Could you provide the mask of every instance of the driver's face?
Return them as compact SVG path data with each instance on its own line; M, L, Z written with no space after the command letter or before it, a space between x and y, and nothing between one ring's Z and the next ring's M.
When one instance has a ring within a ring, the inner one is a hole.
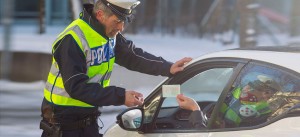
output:
M264 100L267 100L271 98L274 94L274 92L269 89L265 89L262 93L262 98L263 96Z

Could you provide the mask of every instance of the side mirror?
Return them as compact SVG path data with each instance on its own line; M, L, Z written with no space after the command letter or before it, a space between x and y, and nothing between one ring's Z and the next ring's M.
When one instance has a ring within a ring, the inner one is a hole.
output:
M127 109L121 113L117 116L117 122L121 128L131 131L135 131L141 128L143 121L143 112L141 108L138 108L134 107L136 108L131 108Z

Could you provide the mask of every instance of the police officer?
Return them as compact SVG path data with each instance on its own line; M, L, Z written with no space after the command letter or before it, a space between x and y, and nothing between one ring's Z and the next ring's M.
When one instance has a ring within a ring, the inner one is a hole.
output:
M58 36L52 46L53 59L52 64L44 90L44 97L42 105L42 120L40 126L43 131L42 136L85 137L100 137L98 129L97 118L100 114L98 107L112 105L125 105L129 107L143 104L143 96L141 93L119 87L109 85L111 74L115 63L125 67L130 70L138 71L144 73L154 75L171 76L178 72L182 71L185 63L189 62L192 58L184 58L174 63L169 62L160 57L157 57L136 47L133 42L123 37L121 33L124 28L124 24L132 22L132 14L134 9L140 2L136 0L99 0L93 5L84 5L84 9L79 18L74 21L62 32Z

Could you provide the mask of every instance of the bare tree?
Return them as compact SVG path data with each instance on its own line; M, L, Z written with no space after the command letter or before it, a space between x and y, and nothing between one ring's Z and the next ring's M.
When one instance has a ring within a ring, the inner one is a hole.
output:
M10 75L11 63L12 57L12 53L10 52L11 38L11 26L13 18L13 6L15 1L13 0L2 0L4 1L0 1L1 5L1 9L3 9L2 16L2 21L4 28L4 39L3 43L4 47L3 51L1 55L0 62L0 77L4 79L9 79Z
M39 0L39 33L41 34L45 33L45 0Z
M299 28L300 24L300 0L293 0L292 5L291 15L290 19L291 17L290 26L290 34L292 37L299 36L300 36L300 26Z
M239 11L240 15L240 33L239 31L240 39L240 47L251 47L256 46L257 41L256 38L257 21L256 17L258 6L258 4L254 2L256 1L254 0L238 0L237 4L238 4Z

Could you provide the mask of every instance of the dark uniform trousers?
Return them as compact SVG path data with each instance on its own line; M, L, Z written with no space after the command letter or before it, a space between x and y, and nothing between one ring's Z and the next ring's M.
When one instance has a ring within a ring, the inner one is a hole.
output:
M94 123L90 125L83 128L72 130L62 130L62 132L61 137L101 137L104 135L100 134L99 133L99 127L97 123L98 122L92 122ZM53 137L50 135L48 135L45 131L43 132L41 137Z
M79 108L73 109L68 109L57 106L56 107L55 109L57 113L53 114L54 109L52 105L49 105L44 99L42 107L42 116L43 118L40 123L40 127L43 131L42 136L40 137L102 137L102 134L99 134L99 130L98 119L101 113L97 109L93 109L89 110ZM82 114L79 112L84 112L89 114ZM79 113L80 114L75 114L75 112Z

